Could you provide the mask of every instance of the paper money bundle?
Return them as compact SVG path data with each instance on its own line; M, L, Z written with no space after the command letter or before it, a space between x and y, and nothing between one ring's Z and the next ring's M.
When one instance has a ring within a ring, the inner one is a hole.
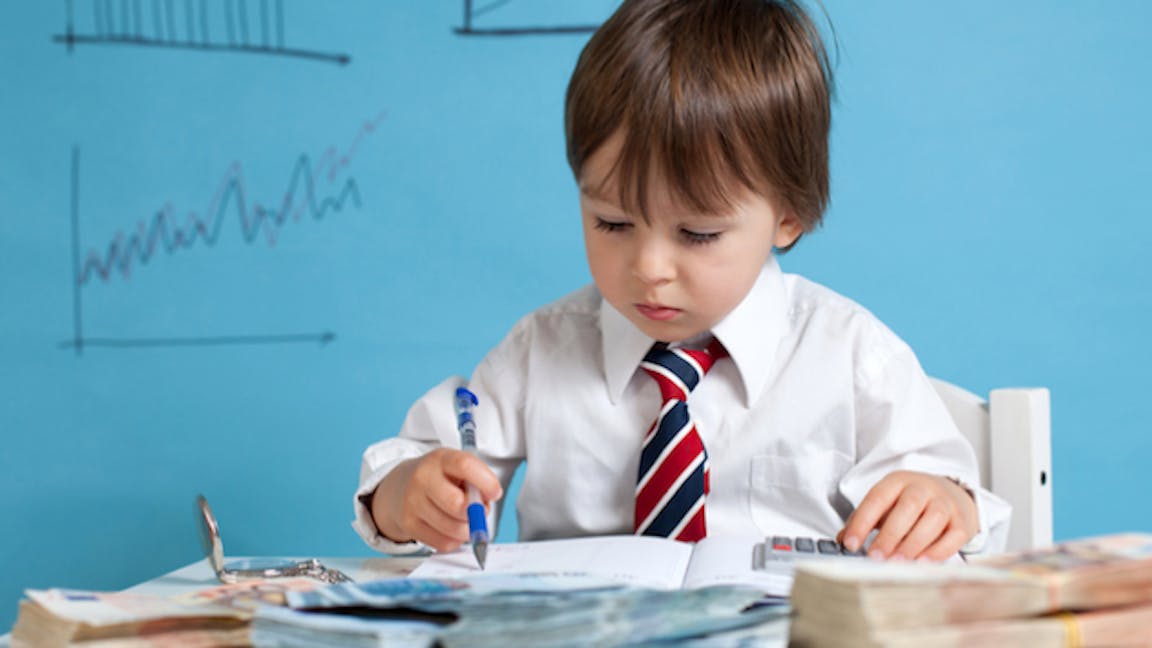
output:
M11 648L50 648L71 646L164 647L229 647L250 645L249 631L251 618L258 607L284 605L285 592L315 589L323 584L310 579L292 578L221 585L174 596L164 596L126 592L104 592L60 589L28 590L20 605L17 621L12 630Z
M793 618L790 637L794 646L892 646L959 646L982 645L1042 647L1152 645L1152 534L1122 534L1073 541L1038 550L989 557L969 565L863 562L845 565L815 564L798 568L792 593Z
M100 646L107 645L144 647L159 646L248 646L248 614L240 610L221 606L189 605L157 597L119 593L78 591L53 589L27 592L27 599L21 601L17 624L13 627L12 648L48 648L70 646Z

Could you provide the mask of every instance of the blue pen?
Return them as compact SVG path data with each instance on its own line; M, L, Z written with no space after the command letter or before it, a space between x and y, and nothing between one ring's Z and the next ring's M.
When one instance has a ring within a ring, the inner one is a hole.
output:
M474 553L480 567L484 569L489 538L486 521L486 512L478 490L471 484L466 484L469 505L467 509L470 537ZM477 397L465 387L457 387L454 400L457 424L463 450L474 455L477 453L476 442L476 427L472 412L478 401Z

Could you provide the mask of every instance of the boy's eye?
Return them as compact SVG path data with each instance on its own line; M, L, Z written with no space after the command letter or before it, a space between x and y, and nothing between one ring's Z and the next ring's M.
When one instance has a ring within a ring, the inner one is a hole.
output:
M688 243L694 245L699 245L711 243L719 239L722 232L697 232L690 230L682 229L681 234Z
M595 228L607 232L619 232L631 227L631 223L625 222L609 221L602 218L596 218Z

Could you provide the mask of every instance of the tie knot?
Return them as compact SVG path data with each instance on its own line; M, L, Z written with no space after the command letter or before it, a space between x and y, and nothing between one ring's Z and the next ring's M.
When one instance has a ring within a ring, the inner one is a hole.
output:
M714 338L705 350L700 350L681 348L670 348L662 343L656 345L650 350L641 363L641 368L658 382L664 401L675 400L686 401L689 394L713 365L715 361L726 353L722 345Z

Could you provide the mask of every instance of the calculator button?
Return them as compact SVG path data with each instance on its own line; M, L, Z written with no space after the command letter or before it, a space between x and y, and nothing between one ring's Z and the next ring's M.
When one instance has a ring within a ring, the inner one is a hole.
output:
M855 551L850 551L847 547L841 546L842 552L841 550L842 555L858 557L861 557L865 555L865 551L862 547Z
M840 554L840 547L835 541L828 539L821 539L817 541L817 548L820 554Z
M815 543L811 538L803 537L797 537L795 540L795 547L796 551L806 553L813 553L815 550Z
M779 551L792 551L792 539L787 537L779 536L774 536L772 539L772 549Z

